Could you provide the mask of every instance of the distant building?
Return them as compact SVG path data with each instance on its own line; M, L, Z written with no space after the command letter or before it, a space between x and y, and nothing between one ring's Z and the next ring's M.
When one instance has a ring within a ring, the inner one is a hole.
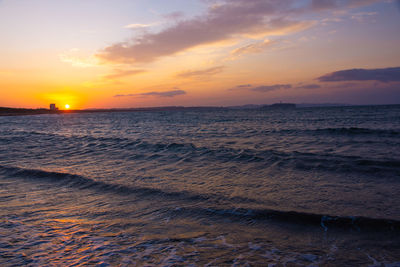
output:
M53 111L57 111L58 109L56 106L56 104L50 104L50 110Z

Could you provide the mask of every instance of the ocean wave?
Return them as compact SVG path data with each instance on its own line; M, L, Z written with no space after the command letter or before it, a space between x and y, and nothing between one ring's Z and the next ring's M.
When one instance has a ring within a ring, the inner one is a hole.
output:
M351 127L338 127L334 128L329 126L328 128L306 129L290 129L268 130L263 132L264 135L275 134L299 135L309 135L313 136L317 135L350 136L365 136L388 137L400 137L400 131L392 129L375 129L371 128Z
M367 135L386 136L396 136L400 135L400 131L393 130L389 129L374 129L368 128L348 127L344 127L340 128L327 128L317 129L312 132L326 134L324 133L330 134L351 135Z
M46 180L50 182L59 182L64 186L74 187L83 190L94 190L107 193L111 193L124 195L133 194L137 197L142 198L147 197L153 199L155 197L164 198L199 204L192 207L171 207L169 211L173 216L217 216L225 219L228 217L246 220L255 220L259 221L268 220L298 224L302 224L320 226L326 231L330 228L349 228L359 230L400 230L400 221L390 219L365 217L359 216L341 216L292 211L286 211L270 209L222 208L217 208L214 206L230 206L240 204L246 204L257 203L257 201L248 198L236 197L230 198L214 195L205 195L184 191L176 192L166 191L162 189L143 187L135 187L98 181L82 176L73 174L48 171L15 167L0 166L0 174L8 178L24 178L32 180Z
M383 230L400 231L400 221L388 219L357 216L337 216L331 215L292 211L287 211L268 209L256 209L234 208L230 209L210 208L187 208L176 208L170 212L176 216L189 216L204 215L222 217L223 219L230 218L236 219L264 221L264 220L282 222L294 224L298 224L320 226L325 231L331 228L339 228L359 230L369 230L376 231Z
M59 145L59 149L51 150L58 153L55 157L60 155L59 151L63 151L62 156L89 156L102 154L111 155L129 160L163 160L167 163L202 161L200 162L234 162L246 164L259 164L261 168L277 167L297 169L307 171L316 171L333 172L370 174L374 175L378 173L392 177L400 177L400 160L393 158L373 158L373 152L369 153L368 157L343 155L332 153L310 153L293 151L289 152L274 150L239 149L225 146L215 147L198 146L190 142L171 142L158 140L152 141L140 139L113 137L75 136L66 136L55 134L47 134L26 132L23 136L19 135L4 137L0 140L9 144L13 142L24 143L26 147L30 147L30 151L43 155L43 147L47 144L53 148ZM32 137L39 134L47 136L50 140L46 140L42 138L36 139Z
M83 176L74 174L33 169L28 169L16 167L2 166L0 164L0 175L4 175L5 177L22 178L33 180L43 180L56 183L59 182L63 186L76 187L74 188L83 189L96 190L102 192L106 192L123 195L132 194L142 197L152 197L157 196L165 198L190 201L212 201L216 202L223 201L229 201L245 203L257 203L257 200L241 197L223 198L225 197L210 194L206 195L196 194L186 191L181 191L177 192L171 191L167 191L162 189L136 186L130 186L119 184L115 184L96 180Z

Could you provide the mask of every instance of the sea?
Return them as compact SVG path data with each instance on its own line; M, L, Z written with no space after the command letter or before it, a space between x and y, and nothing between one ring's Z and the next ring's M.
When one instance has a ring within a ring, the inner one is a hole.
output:
M0 117L0 266L392 266L400 266L400 105L384 106L358 106L252 110L222 109L193 109L161 111L76 113Z

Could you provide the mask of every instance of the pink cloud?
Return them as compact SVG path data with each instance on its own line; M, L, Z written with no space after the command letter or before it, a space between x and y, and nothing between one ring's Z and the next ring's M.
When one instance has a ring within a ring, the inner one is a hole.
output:
M103 61L110 63L121 63L152 62L162 57L172 55L200 45L210 44L242 36L255 36L282 35L305 30L313 25L312 21L292 19L297 16L309 12L337 8L352 8L377 2L377 0L314 0L310 3L306 2L299 6L299 1L289 0L224 0L222 1L207 1L210 5L206 13L189 19L180 19L181 14L177 13L171 17L176 18L176 23L156 33L145 32L132 41L118 42L103 49L96 56ZM249 47L247 51L258 49Z

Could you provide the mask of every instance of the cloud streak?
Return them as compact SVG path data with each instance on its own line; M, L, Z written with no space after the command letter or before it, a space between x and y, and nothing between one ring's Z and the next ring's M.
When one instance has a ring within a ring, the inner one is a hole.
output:
M307 84L303 85L300 85L296 86L296 89L317 89L321 88L321 86L317 84Z
M243 84L227 90L233 91L236 90L248 90L256 92L260 92L262 93L274 91L284 89L290 89L294 87L290 84L284 84L264 85L254 86L251 84Z
M261 93L268 92L283 89L288 89L292 88L292 85L288 84L276 84L274 85L264 85L251 88L252 91L259 92L263 92Z
M338 71L327 74L318 78L319 82L331 82L354 81L368 81L391 82L400 82L400 67L392 67L394 68L370 69L351 69Z
M92 56L84 56L82 52L78 49L74 48L75 49L70 49L68 52L62 53L58 55L61 62L67 63L73 66L73 67L86 68L93 67L97 65L98 64L98 60Z
M146 70L139 69L129 70L119 69L115 69L113 73L103 76L105 79L109 80L113 80L122 78L139 74L147 72Z
M322 87L318 84L300 84L296 85L288 84L284 84L266 85L254 86L250 84L242 84L228 90L250 90L256 92L260 92L264 93L265 92L269 92L284 89L293 89L291 88L298 89L318 89Z
M380 0L312 0L311 5L314 10L323 10L341 8L355 8L371 4L382 1Z
M156 25L156 23L148 24L142 24L137 23L133 24L129 24L124 26L124 28L131 29L141 29L150 27L154 25Z
M182 90L170 90L172 91L168 91L160 92L156 91L144 93L134 94L118 94L113 97L119 98L122 97L145 97L149 96L160 97L173 97L186 94L186 91Z
M243 46L232 51L231 50L231 55L234 57L243 56L241 55L248 54L253 54L260 53L262 52L275 43L277 43L275 41L265 40L264 41L251 44L244 46Z
M224 68L224 66L218 66L214 67L205 69L192 71L188 71L182 72L176 75L177 77L182 78L203 78L209 76L215 75L222 72Z
M250 88L253 86L250 84L241 84L243 85L239 85L235 88L241 89L239 88Z

